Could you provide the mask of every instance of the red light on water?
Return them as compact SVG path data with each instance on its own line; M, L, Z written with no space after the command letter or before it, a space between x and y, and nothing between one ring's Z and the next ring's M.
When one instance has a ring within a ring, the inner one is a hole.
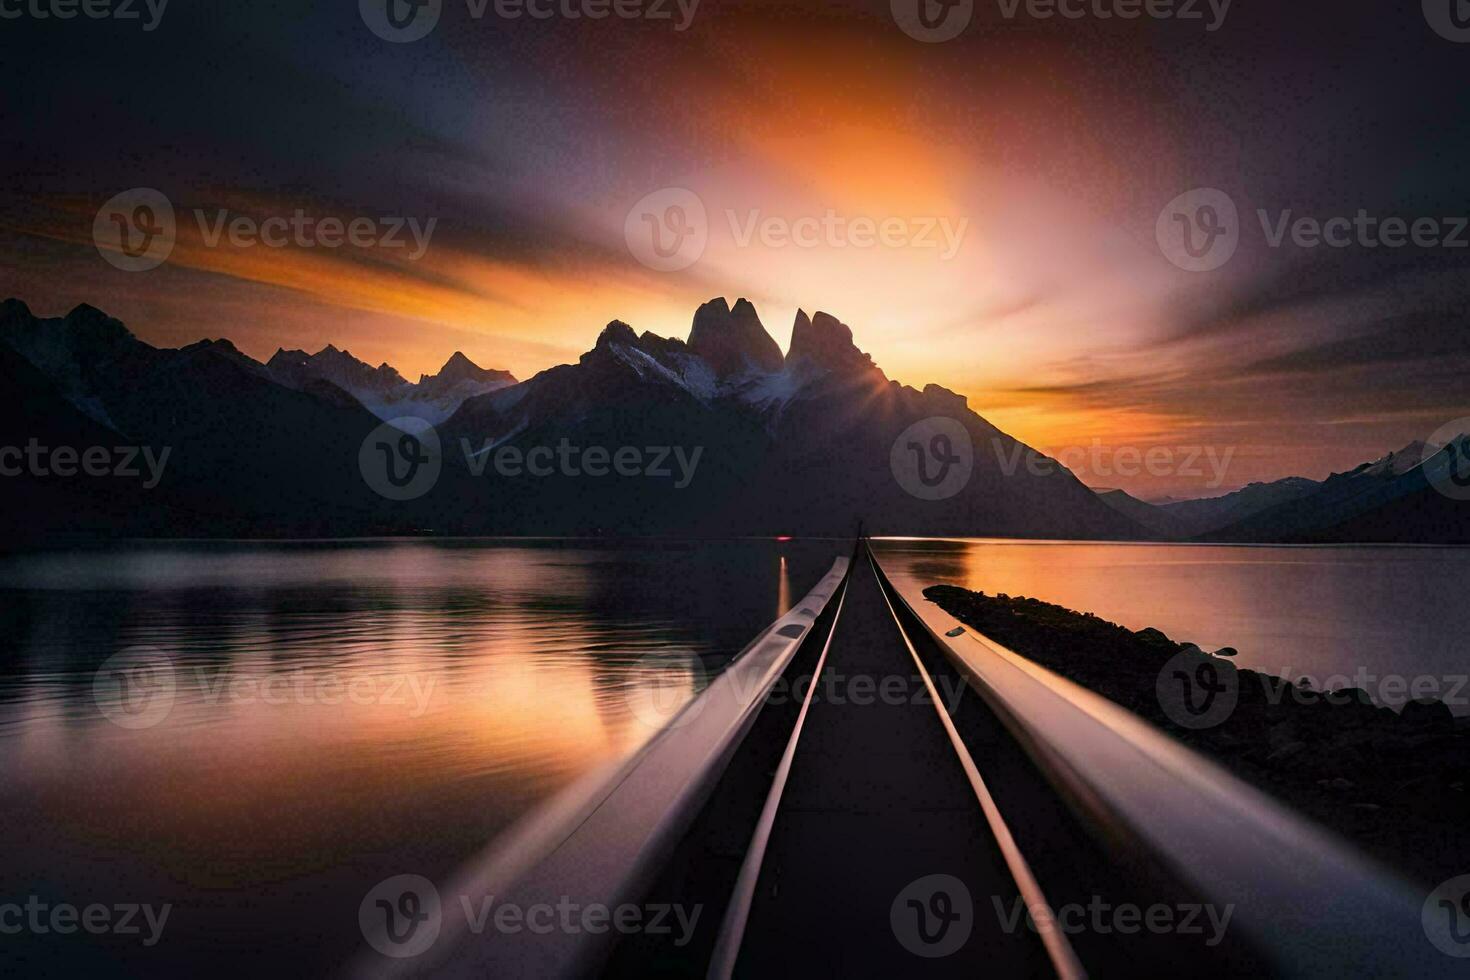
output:
M776 542L787 542L793 540L792 536L786 535L788 536L777 536L775 539Z

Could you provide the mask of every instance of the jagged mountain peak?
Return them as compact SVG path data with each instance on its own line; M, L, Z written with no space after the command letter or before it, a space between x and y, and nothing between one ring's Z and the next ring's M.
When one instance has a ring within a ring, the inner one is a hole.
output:
M434 397L446 397L455 392L470 392L475 395L516 384L518 380L509 371L482 368L460 351L455 351L436 375L422 375L418 383L419 391Z
M483 370L461 351L456 350L446 361L438 374L443 375L463 371L476 371Z
M278 349L266 366L278 382L302 390L310 390L311 382L326 381L339 388L381 418L388 419L401 416L416 416L435 424L448 417L468 398L516 383L516 379L508 372L480 368L461 352L454 352L438 375L421 375L418 383L410 382L386 361L374 368L349 352L329 343L314 355L300 350Z
M786 359L789 363L803 360L830 371L846 373L876 370L871 357L856 346L851 329L835 317L820 310L809 318L804 310L799 309L794 322L791 345Z
M111 340L132 339L133 335L121 321L86 303L82 303L73 308L64 318L64 322L71 331L90 338Z
M783 359L779 346L764 328L753 304L743 297L738 298L732 309L723 297L716 297L701 305L694 314L688 345L691 351L705 360L720 378L748 372L772 373L781 370Z

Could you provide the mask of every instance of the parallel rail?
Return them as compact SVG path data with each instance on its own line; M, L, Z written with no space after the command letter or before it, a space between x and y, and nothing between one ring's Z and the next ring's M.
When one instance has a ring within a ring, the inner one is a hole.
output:
M1267 958L1273 972L1292 976L1382 975L1428 977L1457 975L1456 965L1427 942L1421 927L1422 896L1347 845L1120 707L970 629L885 574L878 554L867 556L904 645L918 670L1012 878L1029 908L1051 908L950 715L915 644L938 651L975 691L1091 833L1110 846L1144 853L1203 901L1235 907L1233 925ZM766 700L835 595L837 602L813 674L751 837L709 962L708 977L725 980L735 969L767 847L815 691L844 606L850 561L840 557L816 588L752 641L721 675L629 760L586 778L520 823L448 886L451 894L488 894L522 906L561 899L610 907L641 898L718 783ZM467 975L558 977L592 974L608 955L610 938L587 933L498 935L489 943L452 929L447 915L445 932L428 955L394 962L365 954L352 972L372 976ZM1066 980L1079 980L1087 974L1052 916L1041 915L1038 932L1055 973Z
M839 556L822 580L783 616L760 633L700 694L687 703L641 750L611 771L593 773L522 820L440 891L447 895L494 895L500 902L524 907L567 900L583 908L598 905L610 908L638 899L671 849L700 809L799 646L845 578L851 559ZM587 975L597 969L616 934L516 932L480 939L470 934L460 916L443 915L443 931L429 951L411 959L390 960L366 951L349 969L354 975L383 977L450 976L555 978Z
M869 549L868 559L880 586L885 602L907 650L928 692L931 702L960 761L1006 864L1028 909L1032 909L1039 935L1059 980L1081 980L1087 975L1069 941L1059 926L1052 907L1015 840L973 758L950 717L930 675L918 653L890 598L891 587L882 574ZM1037 915L1035 910L1044 909L1051 914Z
M1437 951L1426 939L1421 924L1423 896L1340 840L1112 702L1052 672L967 627L934 605L893 585L875 558L881 579L998 716L1044 774L1091 826L1114 845L1136 847L1155 857L1206 901L1235 905L1234 923L1270 960L1280 974L1294 976L1463 976L1460 964Z
M840 619L848 585L844 582L843 589L798 716L784 750L753 835L745 855L720 928L707 976L711 980L728 980L732 975L739 953L766 851L808 713Z

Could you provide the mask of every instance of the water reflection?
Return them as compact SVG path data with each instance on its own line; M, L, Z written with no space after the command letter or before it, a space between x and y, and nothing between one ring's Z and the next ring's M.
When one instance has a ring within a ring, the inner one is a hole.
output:
M918 586L945 583L988 592L1034 597L1098 615L1133 629L1155 626L1177 640L1194 642L1205 648L1236 647L1239 664L1294 678L1308 676L1320 687L1361 686L1382 703L1401 705L1417 680L1423 693L1448 699L1455 713L1470 714L1470 686L1459 683L1470 670L1463 632L1443 629L1446 611L1458 608L1470 587L1470 548L1271 547L990 540L888 540L875 543L892 573Z
M299 973L334 967L359 943L353 911L368 886L393 873L447 874L530 806L591 767L631 752L653 732L662 717L637 710L652 675L673 711L773 616L819 577L841 549L836 543L759 541L621 546L566 542L387 542L145 545L108 551L0 558L0 752L0 816L9 830L0 847L0 895L54 894L57 900L174 902L167 941L145 951L112 938L62 944L36 936L6 948L24 963L95 954L106 964L259 972L288 950Z

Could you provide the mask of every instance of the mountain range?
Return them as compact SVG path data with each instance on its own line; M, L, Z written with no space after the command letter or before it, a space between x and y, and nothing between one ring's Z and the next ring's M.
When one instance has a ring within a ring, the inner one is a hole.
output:
M25 509L25 532L42 541L60 534L287 535L301 536L427 532L477 534L850 534L861 519L873 533L1134 539L1147 532L1103 504L1069 472L987 423L956 393L930 384L921 391L890 380L854 342L851 330L832 315L798 313L789 350L782 354L749 302L714 299L696 310L688 340L660 337L612 320L580 359L517 382L505 372L485 371L457 354L440 373L411 384L386 364L374 368L331 346L313 355L283 350L262 364L221 338L174 349L155 348L97 309L84 305L59 318L38 318L19 299L0 303L0 377L6 392L0 446L143 446L169 450L167 469L150 490L130 478L90 479L27 472L0 480L0 493ZM896 480L890 457L900 433L934 416L950 419L974 447L968 481L950 497L929 500ZM382 420L412 414L437 427L440 473L421 494L393 500L364 475L375 454L408 446ZM493 453L559 452L559 446L618 458L617 472L562 465L538 476L485 464ZM670 474L671 448L695 465ZM621 452L642 462L624 474Z
M419 382L409 382L386 362L374 368L352 356L350 352L328 344L322 351L310 355L301 350L278 350L265 364L266 369L279 383L304 391L314 383L330 383L348 393L376 416L385 420L411 415L436 425L446 419L468 398L516 384L514 376L508 371L481 368L460 352L455 352L436 375L421 375Z
M1427 446L1419 441L1321 481L1294 476L1269 483L1256 483L1229 494L1205 499L1148 503L1115 489L1098 492L1101 500L1164 539L1241 543L1470 543L1470 502L1453 499L1438 488L1449 484L1449 474L1459 474L1461 485L1470 474L1470 433L1450 440L1446 445Z
M411 383L386 363L374 367L331 345L314 354L282 349L262 364L221 338L170 350L145 344L115 319L85 304L58 318L38 318L18 299L0 303L0 447L97 447L142 449L163 462L151 483L146 475L82 478L57 465L0 477L3 501L26 518L16 534L40 542L73 535L322 536L404 533L513 534L850 534L860 521L874 534L1238 541L1470 541L1467 506L1437 492L1426 473L1464 465L1451 445L1428 457L1419 443L1321 482L1293 477L1209 499L1149 504L1117 491L1095 494L1058 463L1002 432L970 409L964 397L933 384L919 390L888 379L836 316L797 312L789 350L783 354L748 301L715 298L696 309L687 340L661 337L614 319L580 358L521 381L455 353L438 373ZM944 494L899 476L901 457L931 450L940 478L956 463L967 477ZM426 483L403 495L372 474L375 467L404 465L438 441Z

